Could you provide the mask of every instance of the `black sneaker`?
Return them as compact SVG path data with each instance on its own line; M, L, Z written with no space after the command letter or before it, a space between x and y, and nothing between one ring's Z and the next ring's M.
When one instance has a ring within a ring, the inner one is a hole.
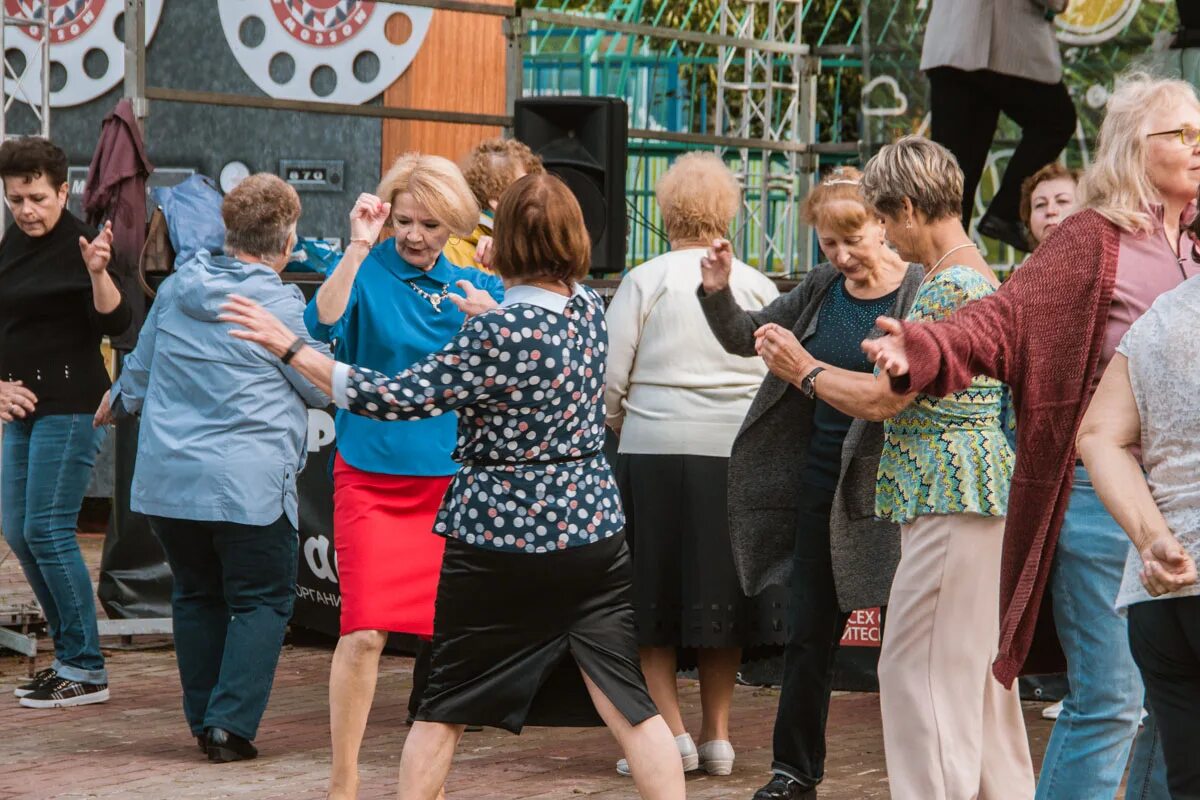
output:
M776 773L769 782L754 794L753 800L817 800L816 787L805 788L798 782L786 776Z
M42 709L65 707L105 702L109 700L109 691L107 683L99 684L81 683L56 676L39 689L21 698L19 702L23 707Z
M14 696L18 698L24 697L40 689L47 683L57 677L57 674L53 668L45 668L34 675L32 679L26 683L18 686L14 690Z
M1031 252L1031 246L1025 232L1025 228L1021 222L1016 220L1007 220L986 213L976 224L976 229L979 234L1011 246L1016 250L1023 252Z

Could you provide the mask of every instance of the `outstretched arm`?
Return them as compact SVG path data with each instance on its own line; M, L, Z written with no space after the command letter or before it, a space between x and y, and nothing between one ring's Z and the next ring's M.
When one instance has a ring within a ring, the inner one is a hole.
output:
M241 327L230 332L235 337L257 343L281 359L293 352L287 364L321 391L331 396L336 404L356 414L382 420L403 420L433 417L480 401L496 393L506 393L523 388L526 382L516 380L499 385L490 383L481 364L494 360L482 344L490 335L476 317L468 321L461 332L444 348L396 375L390 376L362 367L337 362L318 352L275 317L253 301L231 294L220 318ZM463 337L469 340L465 347L460 345ZM476 356L476 366L468 362Z

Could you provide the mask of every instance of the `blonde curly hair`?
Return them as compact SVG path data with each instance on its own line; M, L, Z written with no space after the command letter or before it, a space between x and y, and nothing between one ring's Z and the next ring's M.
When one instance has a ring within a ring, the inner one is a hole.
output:
M709 240L727 236L732 219L737 213L741 196L741 191L736 179L720 157L711 152L691 152L680 156L658 180L655 187L656 198L662 214L666 233L672 242L686 240Z
M493 202L497 203L505 190L524 174L541 174L544 170L541 158L533 153L527 145L514 139L494 138L481 142L466 156L461 165L463 175L481 209L488 209Z

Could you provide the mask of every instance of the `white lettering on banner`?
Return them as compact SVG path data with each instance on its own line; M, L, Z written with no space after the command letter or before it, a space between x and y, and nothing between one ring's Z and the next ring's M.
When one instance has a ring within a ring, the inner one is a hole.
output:
M340 594L328 593L313 589L297 584L295 587L296 594L299 599L306 600L333 607L340 607L341 599Z
M879 647L881 642L880 608L856 610L849 617L841 642L842 646Z
M323 446L332 442L336 435L334 419L330 414L323 410L317 409L308 409L308 424L307 449L309 453L319 452Z
M317 578L337 584L338 580L336 568L336 552L334 552L332 563L330 559L330 541L323 535L310 538L304 543L303 549L305 558L310 571Z
M275 98L360 104L375 98L404 73L422 45L432 19L433 9L364 0L274 0L270 3L250 3L245 0L218 0L218 10L226 40L243 71L262 91ZM411 33L405 41L393 44L386 34L388 22L395 17L407 18ZM272 76L271 61L281 54L291 56L296 67L285 81ZM376 75L366 80L355 69L355 62L365 54L374 55L380 64ZM247 45L239 32L248 20L256 21L266 31L262 41ZM318 95L312 77L323 67L333 71L333 78Z

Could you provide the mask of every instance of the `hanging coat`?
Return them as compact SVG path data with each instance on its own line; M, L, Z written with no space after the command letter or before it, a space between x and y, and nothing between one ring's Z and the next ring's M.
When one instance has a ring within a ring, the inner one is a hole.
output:
M130 99L122 99L103 121L100 138L91 162L83 196L83 206L87 222L98 226L107 220L112 220L114 239L114 262L111 268L117 276L133 313L133 321L126 333L112 341L114 349L132 351L145 316L146 299L137 280L138 261L145 241L147 216L146 209L146 182L154 168L146 155L141 134Z

